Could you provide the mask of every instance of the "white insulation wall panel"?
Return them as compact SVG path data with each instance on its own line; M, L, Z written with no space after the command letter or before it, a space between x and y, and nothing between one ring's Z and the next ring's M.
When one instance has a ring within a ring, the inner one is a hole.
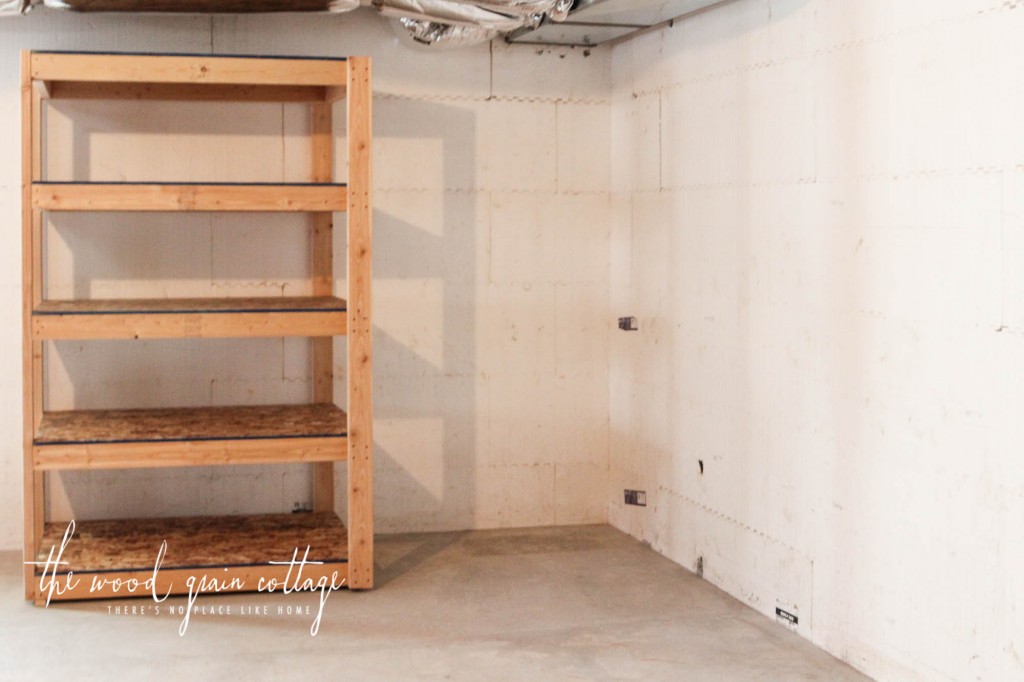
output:
M1024 88L1020 73L1024 4L998 0L737 0L613 48L611 286L614 314L638 316L640 332L613 334L610 349L610 521L772 618L778 606L799 615L796 631L880 680L1007 680L1024 678L1024 584L1020 572L1024 499L1022 444L1024 326ZM623 505L623 488L647 490L647 508Z

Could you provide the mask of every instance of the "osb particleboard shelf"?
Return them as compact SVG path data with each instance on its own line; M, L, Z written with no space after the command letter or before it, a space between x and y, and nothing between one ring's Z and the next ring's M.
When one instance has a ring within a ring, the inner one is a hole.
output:
M337 516L331 512L286 514L110 520L76 522L74 534L62 551L56 573L63 590L51 593L45 588L35 594L35 601L92 599L189 593L191 588L198 592L255 592L270 579L276 581L278 591L300 579L315 581L323 577L331 584L342 587L348 579L348 532ZM56 557L69 524L65 522L46 522L35 561L46 563L52 548ZM35 567L33 582L43 579L44 584L54 577L52 565L44 576L42 566ZM168 544L155 575L154 570L163 541ZM287 564L305 560L301 575ZM131 592L130 581L136 581L142 587ZM70 570L74 581L59 580ZM206 585L212 578L220 587ZM144 583L153 579L152 587Z
M138 442L200 440L345 436L345 413L333 404L241 406L161 409L46 411L35 436L35 444Z
M259 515L102 520L76 522L75 535L62 554L61 560L69 562L58 571L90 572L147 569L151 571L162 541L167 540L167 551L162 563L164 569L182 568L261 565L273 561L289 561L297 547L303 555L305 547L310 546L309 560L343 562L347 560L347 535L345 527L333 512ZM67 522L47 522L36 561L45 561L51 547L60 545L67 526Z
M276 297L215 299L203 298L64 300L41 301L35 308L32 320L34 338L49 340L171 338L204 338L278 336L330 336L346 334L346 301L332 296Z
M113 468L154 468L159 467L286 462L326 462L343 460L346 456L347 416L335 404L323 404L157 409L59 411L44 412L35 436L35 469L43 470Z

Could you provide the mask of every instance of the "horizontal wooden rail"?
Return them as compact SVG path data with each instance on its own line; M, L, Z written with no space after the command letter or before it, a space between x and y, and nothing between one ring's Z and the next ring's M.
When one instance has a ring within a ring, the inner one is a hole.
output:
M340 59L267 58L259 59L240 57L201 55L171 55L34 52L31 56L31 79L47 82L185 83L199 83L212 85L311 86L325 86L342 87L346 85L348 74L347 61Z
M199 183L193 184L78 182L36 182L32 188L32 202L34 208L52 211L169 211L326 212L347 210L347 186L339 184L257 184Z
M281 337L292 336L325 337L346 334L345 300L333 297L289 297L278 298L172 299L46 301L37 306L32 317L32 331L34 338L41 340L134 339Z

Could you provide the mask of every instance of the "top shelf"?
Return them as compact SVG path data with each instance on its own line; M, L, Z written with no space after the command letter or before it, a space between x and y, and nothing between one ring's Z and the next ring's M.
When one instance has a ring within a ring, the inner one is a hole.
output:
M54 99L120 99L309 102L335 101L345 96L348 73L348 60L336 58L302 58L286 57L272 58L206 55L187 55L160 56L142 53L99 53L33 52L31 56L31 78L41 85L44 96Z

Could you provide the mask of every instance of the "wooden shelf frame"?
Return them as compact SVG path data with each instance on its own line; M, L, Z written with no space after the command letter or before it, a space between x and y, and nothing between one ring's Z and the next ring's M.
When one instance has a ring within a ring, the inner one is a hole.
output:
M307 58L47 52L22 52L22 146L24 466L25 561L37 561L58 525L45 523L45 476L55 470L312 462L314 513L308 516L314 526L328 528L344 547L344 560L332 559L322 570L339 569L351 590L373 587L372 376L372 210L371 206L372 108L370 58ZM120 301L53 301L45 298L43 220L46 211L299 211L310 215L312 296L292 299L176 299ZM176 183L50 182L43 172L43 111L48 99L122 99L307 103L310 107L311 181L307 183ZM44 343L60 339L189 338L282 336L311 337L313 387L310 405L261 408L205 408L163 411L129 410L62 414L46 411L43 384ZM279 418L319 406L343 427L323 432L312 427L283 433L269 426L209 434L162 428L202 419L215 425L223 410L276 410ZM172 566L160 574L178 587L216 567L217 576L274 577L287 567L238 564L227 554L201 566ZM332 107L339 99L346 99L348 174L346 183L335 182ZM334 213L346 214L345 228L348 289L344 298L334 297ZM334 336L347 335L347 414L334 406ZM335 517L334 462L347 461L348 529ZM109 538L111 566L83 566L86 579L91 570L122 577L148 577L153 569L118 568L117 537ZM41 602L38 569L25 565L25 596ZM109 533L130 532L134 521L107 522ZM79 433L65 439L51 437L59 423ZM114 438L117 420L134 438ZM65 600L127 595L71 594ZM229 527L247 522L230 518L210 521ZM289 528L288 514L269 524ZM107 428L107 437L89 439Z

